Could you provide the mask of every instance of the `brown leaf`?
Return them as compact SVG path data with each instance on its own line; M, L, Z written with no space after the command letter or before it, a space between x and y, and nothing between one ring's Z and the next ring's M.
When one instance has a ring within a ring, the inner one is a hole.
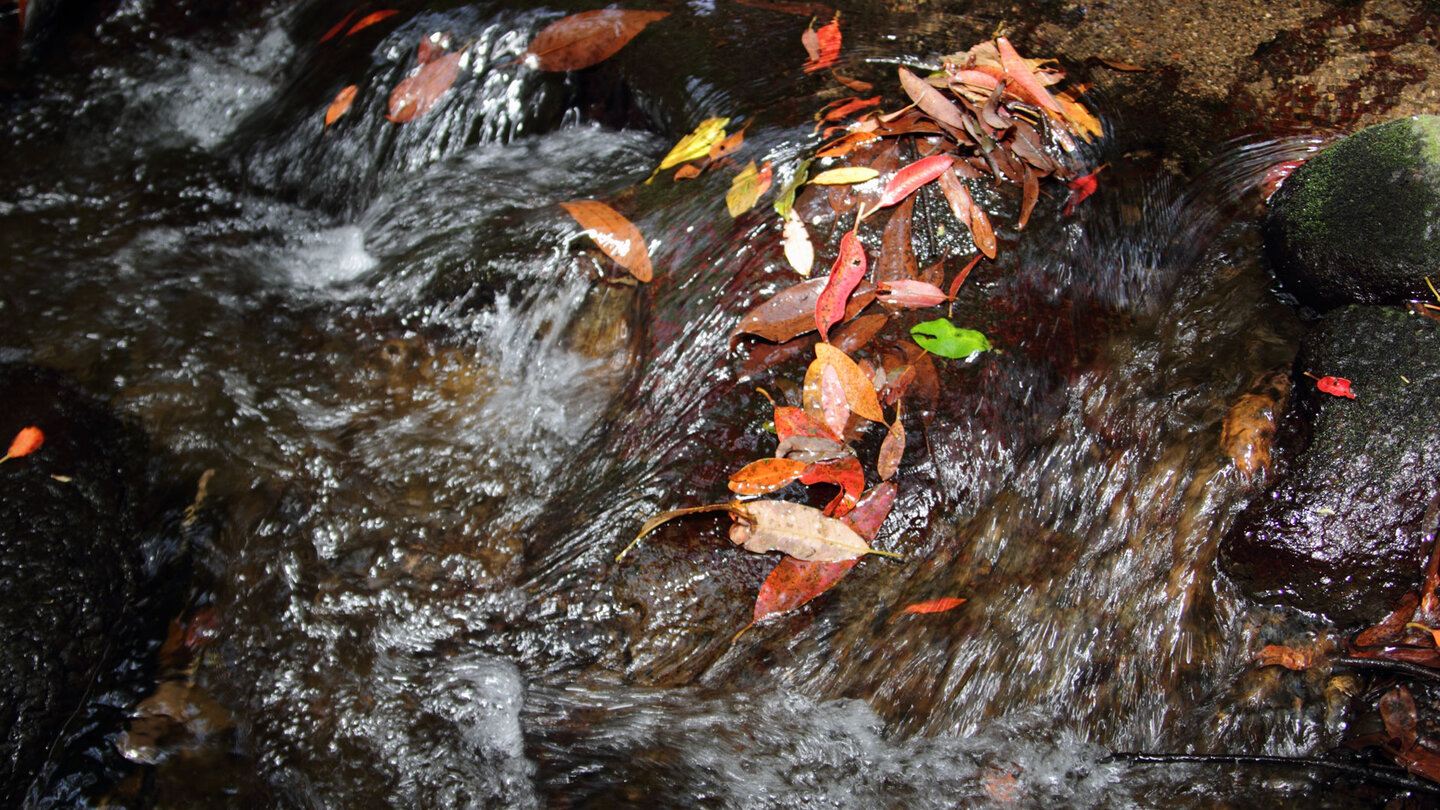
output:
M1022 203L1016 230L1024 229L1038 199L1039 193L1039 186L1037 174L1030 165L1026 164L1023 167L1023 186Z
M1405 625L1411 621L1420 602L1420 596L1412 591L1402 596L1394 611L1378 624L1360 632L1354 639L1353 644L1358 647L1374 647L1399 642L1405 634Z
M451 87L457 78L461 60L466 52L462 50L433 59L397 85L389 98L387 119L396 123L405 123L425 115Z
M1281 371L1268 376L1248 393L1240 397L1227 412L1222 427L1222 446L1240 474L1247 478L1258 473L1263 475L1270 468L1271 458L1270 453L1277 426L1278 415L1283 411L1289 395L1291 385L1288 375Z
M326 110L323 129L327 128L350 109L358 91L358 85L350 85L341 90Z
M1419 736L1417 707L1411 694L1405 686L1400 685L1393 688L1383 695L1379 702L1379 709L1387 733L1400 751L1405 752L1415 748Z
M888 323L890 315L883 313L875 313L855 318L848 322L832 335L831 345L848 355L861 349Z
M996 255L998 246L990 221L984 210L972 202L970 228L974 244L987 258L994 259ZM962 188L962 192L968 197L968 192Z
M891 216L882 233L881 251L876 262L874 278L877 282L884 282L903 279L913 279L917 277L917 263L912 244L912 222L914 198L910 197L903 202Z
M765 494L781 488L800 478L809 465L804 462L781 458L766 458L752 462L731 475L727 484L731 491L743 496Z
M802 282L784 290L752 309L744 316L731 335L753 334L770 341L783 342L816 329L815 308L820 294L828 283L828 277L819 277ZM852 318L875 299L875 286L868 282L862 282L852 291L842 321Z
M815 348L817 360L835 369L843 388L846 401L850 409L862 417L871 421L884 423L885 419L874 388L870 379L849 356L830 344L818 343Z
M1277 665L1296 671L1308 669L1316 664L1320 659L1320 654L1316 649L1298 648L1279 645L1266 645L1255 657L1256 665L1261 667Z
M634 224L603 202L589 200L558 203L580 224L606 255L631 272L634 277L643 283L652 280L653 270L644 238Z
M842 521L827 516L812 507L784 501L759 500L733 503L731 511L738 521L730 530L731 541L755 553L779 551L801 560L833 562L852 559L871 553L895 557L901 556L871 548L863 538Z
M961 130L965 129L965 118L958 108L935 88L903 66L898 68L898 72L902 87L907 94L923 112L942 124Z
M527 66L544 71L558 71L579 70L592 66L612 56L651 23L668 16L670 12L615 9L599 9L574 14L551 23L532 40L522 58Z
M897 410L895 419L890 425L886 436L882 443L877 460L877 472L882 481L889 481L896 473L902 460L906 441L905 432L901 417L902 413L901 406L897 403Z

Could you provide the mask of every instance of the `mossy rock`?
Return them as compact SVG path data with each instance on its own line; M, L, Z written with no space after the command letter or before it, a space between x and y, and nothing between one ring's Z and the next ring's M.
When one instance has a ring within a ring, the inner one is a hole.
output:
M1275 273L1288 292L1304 303L1322 310L1350 303L1390 304L1430 296L1425 280L1428 275L1440 279L1440 121L1440 116L1413 116L1370 127L1331 145L1300 166L1272 197L1264 224L1267 251Z
M1440 400L1440 322L1393 307L1353 306L1327 313L1305 339L1296 366L1296 395L1279 437L1288 468L1269 491L1254 501L1238 518L1222 543L1223 568L1257 598L1327 615L1346 625L1360 625L1378 622L1401 596L1419 586L1431 544L1424 518L1440 480L1440 425L1435 418L1435 403ZM1322 393L1305 372L1352 380L1354 400Z

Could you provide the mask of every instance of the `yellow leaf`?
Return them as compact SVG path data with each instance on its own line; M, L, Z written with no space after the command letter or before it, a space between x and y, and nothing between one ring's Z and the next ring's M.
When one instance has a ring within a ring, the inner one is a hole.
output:
M811 184L828 185L842 185L862 183L876 178L880 175L876 169L865 167L842 167L822 172L809 180Z
M786 215L783 230L783 245L786 259L801 276L808 277L813 267L814 249L803 222L792 209Z
M732 180L732 185L725 198L728 210L733 219L754 206L761 192L759 171L753 160Z
M680 140L661 161L657 172L685 162L707 156L712 145L726 137L725 127L731 120L727 117L714 117L705 120L692 132Z

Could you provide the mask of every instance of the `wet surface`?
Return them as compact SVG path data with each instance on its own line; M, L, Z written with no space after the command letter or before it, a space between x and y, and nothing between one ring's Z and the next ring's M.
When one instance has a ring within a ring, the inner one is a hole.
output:
M729 335L746 309L791 282L766 206L732 221L722 202L731 172L643 184L673 140L709 114L750 119L744 158L786 163L811 148L811 114L840 93L825 77L801 74L803 17L755 6L699 4L677 11L606 65L569 76L541 76L508 63L558 10L483 5L411 9L351 40L317 44L334 11L321 5L167 28L120 14L107 25L131 48L71 55L89 71L53 67L9 101L1 230L0 344L6 356L61 370L141 424L167 456L156 477L189 486L210 469L207 509L219 530L199 543L194 603L214 616L188 679L232 714L236 727L171 742L112 795L176 806L812 806L818 796L845 807L892 799L916 807L985 802L1104 807L1324 800L1328 784L1303 773L1243 773L1209 781L1182 770L1127 771L1103 758L1114 749L1301 754L1333 746L1344 723L1322 686L1275 674L1257 684L1249 657L1271 639L1326 632L1322 623L1247 602L1213 568L1218 539L1257 490L1229 466L1220 438L1230 404L1295 354L1301 325L1271 292L1255 230L1258 182L1270 165L1314 147L1301 139L1214 149L1209 170L1181 176L1164 140L1119 117L1096 162L1112 161L1104 190L1067 219L1063 186L1049 187L1026 231L1014 231L1015 189L981 200L996 215L1002 254L966 281L955 319L985 330L1000 350L971 362L942 361L933 413L912 418L896 508L876 542L908 560L864 559L835 590L732 641L773 561L734 549L713 516L668 523L618 566L612 559L649 515L725 498L728 474L774 448L766 390L804 376L799 358L757 371ZM865 6L845 9L850 72L892 88L894 62L919 64L988 36L1005 13L981 9L963 19ZM414 43L436 30L477 45L454 90L426 117L399 127L382 119L388 89L412 64ZM597 254L556 202L604 198L640 226L656 260L656 281L637 288ZM347 83L365 85L348 117L322 131L323 106ZM904 604L963 595L963 607L934 617L902 614ZM922 265L957 245L929 228ZM843 226L816 230L821 256L831 256ZM916 221L943 222L944 204L923 198ZM790 73L747 54L795 53ZM869 460L881 436L874 431L858 444Z

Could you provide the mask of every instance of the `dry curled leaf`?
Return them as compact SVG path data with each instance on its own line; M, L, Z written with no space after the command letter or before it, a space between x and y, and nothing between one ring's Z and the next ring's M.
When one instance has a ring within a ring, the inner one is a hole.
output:
M589 200L559 203L586 231L606 255L626 269L639 281L648 282L652 279L653 270L645 241L634 224L603 202Z

